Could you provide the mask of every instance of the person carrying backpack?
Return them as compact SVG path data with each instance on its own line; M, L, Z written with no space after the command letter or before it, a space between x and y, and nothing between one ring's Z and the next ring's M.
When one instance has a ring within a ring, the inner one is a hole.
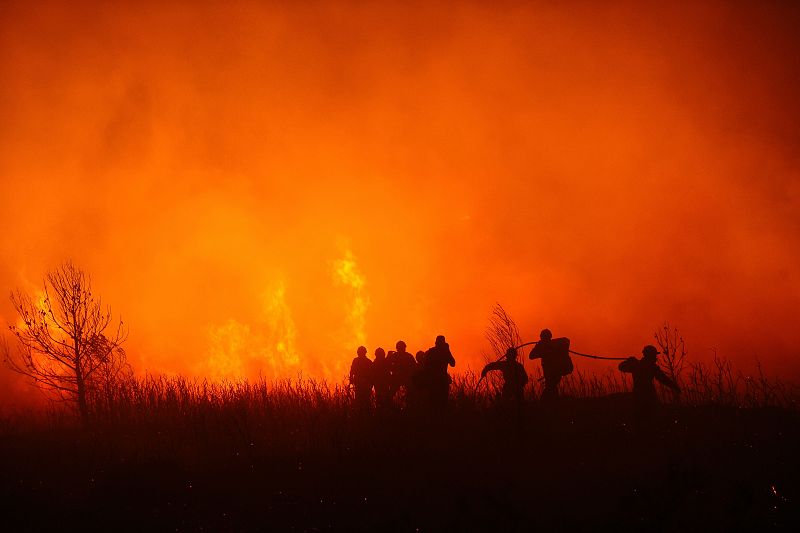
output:
M540 339L528 355L530 360L541 359L541 361L545 384L541 399L547 402L557 399L559 395L558 387L563 377L572 373L573 369L573 364L569 354L569 339L565 337L553 339L550 329L543 329L540 334Z

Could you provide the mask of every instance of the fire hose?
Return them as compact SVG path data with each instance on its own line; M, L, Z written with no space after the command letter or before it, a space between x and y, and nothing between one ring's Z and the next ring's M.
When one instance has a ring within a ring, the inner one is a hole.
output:
M587 354L575 351L571 349L567 351L571 354L583 357L599 360L627 360L627 357L610 357ZM526 346L538 344L541 341L533 341L524 343L513 348L515 351ZM475 392L481 383L484 379L486 375L482 375L478 381L475 386ZM504 356L497 360L499 361L505 358L505 354ZM540 378L539 382L545 379L544 378Z
M570 349L569 353L579 356L593 359L604 360L625 360L629 358L625 357L609 357L587 354L575 351ZM529 345L538 344L539 341L534 341L530 342L524 343L518 346L514 347L515 350Z

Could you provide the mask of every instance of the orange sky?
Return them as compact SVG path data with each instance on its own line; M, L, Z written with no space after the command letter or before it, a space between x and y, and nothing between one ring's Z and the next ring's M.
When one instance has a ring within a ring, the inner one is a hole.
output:
M797 311L800 294L800 155L798 10L775 4L688 3L683 10L643 9L638 2L598 8L595 2L430 6L425 3L247 3L188 7L188 3L64 6L23 2L0 5L0 289L33 289L47 269L70 257L92 274L96 289L130 325L129 358L136 369L197 375L342 376L359 343L388 348L402 337L412 350L429 347L438 333L447 335L460 366L480 364L490 306L501 301L530 340L545 326L572 338L575 349L610 355L636 354L665 319L681 327L696 359L718 352L748 366L757 355L771 371L799 378ZM9 300L1 298L0 311L7 322L15 319Z

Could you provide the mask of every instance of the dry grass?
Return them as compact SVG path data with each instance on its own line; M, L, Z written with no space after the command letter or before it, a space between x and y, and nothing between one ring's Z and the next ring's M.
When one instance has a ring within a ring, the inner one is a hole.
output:
M215 382L153 375L122 380L92 392L92 423L86 428L60 403L47 413L0 418L0 481L11 522L18 529L50 530L64 523L95 529L125 516L124 529L204 530L321 530L325 529L398 531L433 530L529 530L534 521L543 529L590 529L599 527L662 529L665 516L676 530L697 529L696 516L710 517L702 524L724 530L743 524L750 529L793 521L796 493L797 388L764 376L747 378L722 361L710 366L690 365L681 377L685 392L680 398L666 397L663 415L638 429L618 403L631 384L621 373L575 373L563 383L564 401L557 406L540 405L541 383L533 375L523 407L511 409L496 400L500 380L485 380L478 389L475 373L455 375L447 413L428 413L400 408L366 415L355 412L346 387L304 379ZM744 486L749 496L732 512L727 502L740 497ZM697 502L704 514L696 514L685 502Z
M350 391L342 384L332 384L301 377L270 382L262 379L214 382L189 378L145 375L121 380L94 391L91 398L93 420L100 425L146 425L166 421L174 428L179 427L201 433L211 424L231 425L244 435L253 424L267 430L282 430L288 427L306 427L310 424L348 424L355 414L352 409ZM760 364L756 375L747 375L735 369L729 360L715 358L712 364L692 363L675 376L683 391L680 396L662 389L662 403L689 406L718 406L748 408L772 407L798 409L800 390L797 385L766 376ZM502 383L498 376L491 376L478 387L478 375L469 371L455 376L451 391L451 409L462 413L486 411L496 402ZM593 373L577 370L561 382L562 396L581 399L595 398L629 392L631 383L625 374L610 370L603 373ZM525 397L535 409L543 387L541 372L538 368L532 375ZM52 409L50 421L65 422L65 416L61 409Z

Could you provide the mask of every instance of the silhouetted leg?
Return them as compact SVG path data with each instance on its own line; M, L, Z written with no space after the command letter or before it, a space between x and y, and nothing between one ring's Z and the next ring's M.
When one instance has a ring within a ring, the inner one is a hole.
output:
M434 400L435 408L441 411L446 409L448 400L449 390L449 384L441 384L436 387L434 392L435 396Z
M356 389L355 394L355 405L357 412L362 413L367 413L369 412L371 396L371 390Z
M658 400L654 397L642 395L634 397L635 404L634 409L634 427L641 431L651 430L654 423L654 417L658 408Z
M542 395L542 401L546 402L555 401L558 397L558 386L561 380L561 376L550 376L545 378L545 386Z
M389 393L388 389L384 389L379 396L376 396L376 401L378 409L385 411L391 407L392 403L391 397Z

